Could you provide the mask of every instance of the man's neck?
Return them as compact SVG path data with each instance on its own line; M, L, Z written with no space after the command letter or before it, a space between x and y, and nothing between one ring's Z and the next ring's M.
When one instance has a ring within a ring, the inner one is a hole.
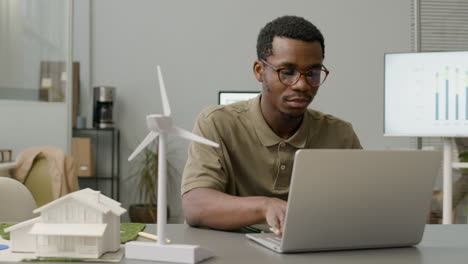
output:
M283 139L288 139L294 135L299 128L302 122L304 115L298 116L294 116L288 115L279 111L272 111L266 109L268 106L261 104L261 111L264 118L266 122L272 130L278 136Z

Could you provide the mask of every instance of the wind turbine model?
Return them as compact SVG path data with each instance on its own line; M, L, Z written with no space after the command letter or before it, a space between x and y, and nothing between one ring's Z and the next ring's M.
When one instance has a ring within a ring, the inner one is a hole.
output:
M166 135L172 134L189 140L216 147L220 145L216 143L187 131L173 125L173 121L165 87L162 76L160 66L157 66L158 76L162 102L163 106L163 115L158 114L146 115L147 125L150 132L128 159L130 161L150 143L159 136L158 183L157 222L157 232L158 238L157 242L149 242L135 241L126 243L125 252L126 258L170 262L195 263L213 256L213 251L194 245L170 244L166 244L166 229L167 213L166 208L167 204L166 197L166 182L167 178L166 171Z

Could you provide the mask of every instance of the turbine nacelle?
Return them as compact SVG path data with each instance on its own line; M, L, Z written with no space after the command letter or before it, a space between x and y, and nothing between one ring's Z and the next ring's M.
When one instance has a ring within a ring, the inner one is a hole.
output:
M193 141L215 147L219 147L219 144L194 134L181 128L174 126L173 122L173 118L171 116L171 111L160 67L158 65L157 70L159 83L163 110L163 114L152 114L146 116L147 126L150 132L137 147L128 159L129 161L136 157L139 153L145 149L148 145L160 135L166 134L178 136L188 140Z
M150 115L147 115L146 120L147 118L147 126L150 131L159 132L157 133L164 132L169 132L174 129L173 128L173 121L172 117L158 114L154 114Z

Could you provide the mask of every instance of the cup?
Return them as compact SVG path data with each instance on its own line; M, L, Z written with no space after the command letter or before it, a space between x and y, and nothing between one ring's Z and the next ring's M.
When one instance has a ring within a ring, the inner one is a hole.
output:
M82 129L86 128L86 117L84 116L77 116L76 123L76 128L78 129Z

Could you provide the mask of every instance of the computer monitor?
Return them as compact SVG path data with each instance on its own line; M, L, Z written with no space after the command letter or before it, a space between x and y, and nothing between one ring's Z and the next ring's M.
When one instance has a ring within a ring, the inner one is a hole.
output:
M257 91L219 91L218 96L218 104L222 105L231 104L237 102L247 100L255 97L261 92Z
M457 137L468 136L468 51L455 51L451 52L390 53L385 55L384 115L384 134L389 136L448 137Z

